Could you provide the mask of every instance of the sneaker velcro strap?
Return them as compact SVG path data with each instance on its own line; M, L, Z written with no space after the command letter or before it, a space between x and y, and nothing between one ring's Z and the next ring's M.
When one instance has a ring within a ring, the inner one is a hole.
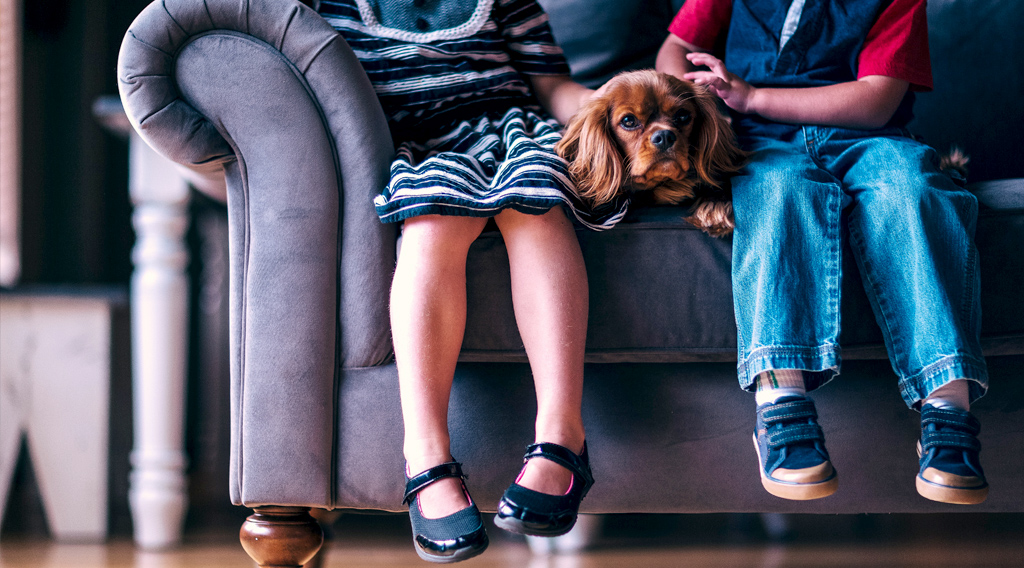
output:
M968 450L976 452L980 451L981 447L980 443L974 435L966 433L946 430L948 431L927 431L923 432L921 441L922 447L922 452L926 453L933 448L951 448Z
M589 466L584 459L567 448L557 444L545 442L530 444L524 457L524 462L533 458L542 457L563 466L576 476L583 480L588 488L593 484L593 477ZM586 445L584 444L583 454L586 455Z
M922 428L930 424L935 424L954 428L958 430L966 432L972 435L977 435L980 431L980 421L966 411L947 409L943 409L927 406L922 411Z
M824 435L820 426L816 424L799 424L797 425L792 425L776 430L767 432L766 443L770 449L777 449L793 443L813 441L824 441Z
M405 494L403 501L403 505L410 504L418 492L438 480L450 477L454 477L462 479L468 478L462 471L460 462L451 461L431 468L407 480Z
M765 424L771 424L776 422L813 419L817 418L816 407L810 399L786 402L771 405L763 409L761 412L762 419Z

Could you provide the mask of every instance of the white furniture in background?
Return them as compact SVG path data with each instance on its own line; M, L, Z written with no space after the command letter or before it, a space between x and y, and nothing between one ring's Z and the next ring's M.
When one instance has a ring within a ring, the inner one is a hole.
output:
M119 303L123 306L123 296L69 289L65 292L0 294L0 517L4 512L15 466L25 439L51 535L60 540L97 541L106 538L108 521L108 481L112 310Z
M189 298L188 266L189 254L185 239L189 223L189 200L193 186L215 195L225 194L223 182L197 178L188 171L160 155L144 142L129 122L118 96L103 96L94 103L93 112L104 127L129 139L129 193L134 208L132 218L137 240L132 251L133 271L130 290L134 437L129 495L136 544L141 548L153 550L175 546L181 542L183 523L188 506L186 468L188 461L184 446Z
M187 506L184 441L185 396L187 357L188 285L186 271L189 259L185 241L188 218L189 187L176 165L159 155L132 131L130 138L129 190L134 209L132 220L137 236L132 256L134 269L131 281L131 316L134 444L131 456L132 471L129 497L133 520L135 541L141 548L154 549L172 546L180 543L183 521Z

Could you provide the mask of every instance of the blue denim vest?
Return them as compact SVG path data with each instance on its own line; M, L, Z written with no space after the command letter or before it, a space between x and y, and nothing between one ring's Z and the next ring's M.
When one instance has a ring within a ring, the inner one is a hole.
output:
M724 61L728 69L756 87L812 87L857 80L858 58L866 36L880 15L892 0L805 0L796 28L780 50L780 40L793 0L734 0L730 25L726 41ZM888 126L904 126L912 117L913 93L908 93Z

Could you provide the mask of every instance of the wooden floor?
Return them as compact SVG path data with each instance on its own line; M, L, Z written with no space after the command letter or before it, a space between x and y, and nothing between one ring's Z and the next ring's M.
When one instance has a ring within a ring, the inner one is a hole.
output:
M524 541L495 529L489 531L493 543L484 555L460 565L469 568L612 568L625 567L662 568L686 566L716 568L754 567L765 568L844 567L929 568L1024 567L1024 515L966 515L926 516L793 517L768 527L758 517L735 515L669 516L621 516L607 519L594 545L581 553L534 555ZM230 530L217 530L188 535L186 544L175 550L160 552L136 551L127 538L116 538L104 545L56 544L37 537L8 536L0 540L0 565L4 568L187 568L196 567L253 568ZM335 537L324 558L326 568L423 568L430 565L419 560L411 548L406 521L400 517L351 516L335 525Z
M525 547L504 546L492 547L482 556L461 564L467 568L608 568L630 567L661 568L688 566L714 568L762 567L767 568L800 567L907 567L933 568L940 567L1020 567L1024 562L1019 546L1006 544L1000 547L976 550L947 547L930 548L921 546L833 547L826 546L708 547L673 549L604 550L564 555L532 556ZM195 567L252 568L241 549L230 545L197 545L166 553L150 553L135 551L127 542L104 545L28 545L21 543L0 546L0 562L6 568L191 568ZM418 559L411 550L358 548L336 549L328 555L326 566L341 568L423 568L431 565Z

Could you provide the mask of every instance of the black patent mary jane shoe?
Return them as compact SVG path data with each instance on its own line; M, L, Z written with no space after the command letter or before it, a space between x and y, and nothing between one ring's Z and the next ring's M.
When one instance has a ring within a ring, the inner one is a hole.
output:
M449 477L465 479L460 463L452 461L434 467L407 479L404 504L408 504L415 548L418 555L424 560L435 563L454 563L472 558L482 553L488 547L488 538L479 512L471 497L469 506L448 516L432 519L423 516L418 503L417 493L436 481Z
M551 443L537 443L528 446L524 462L534 458L544 458L563 466L572 473L572 484L565 495L551 495L538 492L514 483L507 489L499 503L495 524L501 528L514 533L532 536L554 537L567 533L575 524L580 503L594 483L585 442L582 454L577 455L565 447Z

